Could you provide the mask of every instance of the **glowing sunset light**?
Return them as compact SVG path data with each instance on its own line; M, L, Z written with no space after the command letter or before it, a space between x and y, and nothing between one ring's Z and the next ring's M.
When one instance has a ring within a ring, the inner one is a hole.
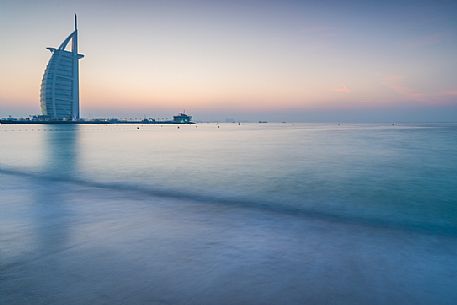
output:
M430 120L447 120L457 113L457 65L456 4L451 2L434 5L411 6L407 3L387 2L375 8L359 1L320 4L312 2L229 2L193 1L178 4L174 2L134 1L129 8L107 1L56 4L52 1L27 4L3 0L0 12L0 37L2 41L2 55L0 59L0 117L11 113L26 115L38 112L40 82L49 56L45 48L63 39L71 28L71 15L77 11L80 18L80 49L86 56L80 67L80 99L82 116L95 111L101 115L110 113L110 109L187 109L208 114L217 109L229 109L237 114L250 113L252 109L287 112L287 109L321 109L338 113L339 108L351 109L380 108L397 106L407 119L408 111L416 106L433 108L441 115Z

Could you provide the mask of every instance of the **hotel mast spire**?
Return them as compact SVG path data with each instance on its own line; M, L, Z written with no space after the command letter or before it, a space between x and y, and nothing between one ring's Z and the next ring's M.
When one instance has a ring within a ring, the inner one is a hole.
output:
M78 45L78 41L77 20L77 16L75 12L74 21L74 31L72 39L73 66L73 92L72 115L72 120L80 120L79 105L79 68Z
M71 36L72 36L72 53L76 55L78 54L78 45L77 28L77 16L75 13L74 18L74 31Z

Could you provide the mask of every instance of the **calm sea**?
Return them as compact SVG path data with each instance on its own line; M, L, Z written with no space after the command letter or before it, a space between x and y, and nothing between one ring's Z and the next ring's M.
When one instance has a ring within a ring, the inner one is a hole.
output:
M0 279L0 291L10 304L106 304L142 303L155 304L359 304L456 304L455 282L457 278L457 124L249 124L148 125L0 125L0 132Z
M94 183L109 187L140 190L165 196L252 206L286 210L292 212L310 212L350 219L457 232L457 125L356 125L290 124L222 124L219 129L216 124L177 126L165 125L129 125L91 126L19 125L1 126L0 170L38 175L45 179L77 180L89 184Z

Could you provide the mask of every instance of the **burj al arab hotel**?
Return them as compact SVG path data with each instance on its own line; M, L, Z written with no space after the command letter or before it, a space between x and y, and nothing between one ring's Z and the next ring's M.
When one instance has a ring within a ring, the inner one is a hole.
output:
M77 18L75 14L74 27L74 31L62 42L58 48L47 48L52 54L44 73L41 86L40 99L42 114L51 119L75 120L79 120L80 116L79 109L79 60L85 56L78 53L78 41ZM71 39L71 48L67 51L67 46Z

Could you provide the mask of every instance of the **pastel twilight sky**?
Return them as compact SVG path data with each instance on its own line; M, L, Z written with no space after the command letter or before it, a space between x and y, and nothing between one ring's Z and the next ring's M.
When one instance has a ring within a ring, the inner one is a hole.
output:
M51 54L45 47L57 47L73 30L73 13L78 13L79 33L79 51L86 56L80 63L80 100L82 117L144 117L170 116L184 109L199 120L222 120L229 117L237 120L338 121L457 121L457 1L228 1L50 1L0 0L0 117L39 114L39 92L42 75Z

